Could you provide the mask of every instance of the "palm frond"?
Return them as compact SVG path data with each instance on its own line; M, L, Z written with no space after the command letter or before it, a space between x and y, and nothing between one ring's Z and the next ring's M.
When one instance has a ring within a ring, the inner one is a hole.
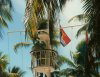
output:
M83 40L77 45L76 49L79 51L82 49L84 49L86 46L86 42L87 41Z
M0 16L0 22L1 26L0 24L1 27L0 28L6 28L4 27L8 28L8 26L5 20Z
M50 32L50 38L52 38L51 34L52 35L53 35L54 23L56 22L57 18L56 14L58 14L58 10L60 13L60 11L63 7L67 0L49 0L51 1L45 0L35 0L31 2L30 2L27 0L27 2L26 7L27 5L26 10L26 16L25 14L26 18L26 22L25 20L26 24L25 26L26 28L26 35L27 35L32 38L34 38L34 35L37 30L38 27L39 29L39 22L42 20L46 20L44 19L48 20L47 23L48 25L47 26L49 26L50 30L49 34ZM48 15L48 19L47 17ZM45 25L46 26L46 22Z
M83 21L81 22L85 21L85 24L88 20L88 17L87 16L89 15L85 14L81 14L77 15L71 18L68 22L69 23L73 21L78 21L76 20L81 21Z
M7 29L8 27L7 21L8 23L8 21L12 21L13 19L12 18L12 14L11 14L13 7L12 9L12 4L11 0L0 0L0 29L1 27L0 33L0 37L2 37L2 33L1 30L6 27Z
M22 71L19 67L15 67L15 66L11 69L12 68L8 68L8 71L9 77L23 77L23 76L25 73L25 71Z
M21 48L22 47L28 47L32 45L32 43L30 42L18 42L20 43L16 43L14 46L14 50L17 54L17 49Z
M51 73L51 77L60 77L60 71L55 71Z
M89 26L89 23L85 24L82 28L79 29L76 35L78 37L82 32L87 30Z
M72 68L66 68L68 69L64 69L60 71L61 76L69 76L73 75L74 76L77 74L76 70Z
M76 67L76 65L69 59L63 56L59 56L58 59L58 61L61 61L58 63L62 63L60 64L65 63L72 67Z
M0 16L4 19L10 21L12 21L11 11L12 9L12 4L11 0L1 0L0 3Z
M80 52L74 52L72 53L73 59L75 64L77 64L77 60L78 60L80 56Z
M79 58L77 59L77 63L83 65L84 66L86 62L86 58L87 54L86 55L87 51L87 45L85 40L83 40L77 45L76 50L77 48L77 52L79 52Z
M12 5L12 1L10 0L0 0L0 3L3 5L8 5L8 7L12 8L13 6Z
M52 48L58 48L59 45L60 47L60 42L57 40L52 40Z
M0 67L2 70L6 70L5 69L8 64L8 59L7 55L2 54L2 52L0 52Z
M63 7L66 4L66 1L68 1L68 0L59 0L59 3L60 3L60 7L62 9ZM69 0L70 1L70 0Z
M35 41L37 42L33 45L35 46L32 46L32 50L42 50L46 48L46 45L44 41Z

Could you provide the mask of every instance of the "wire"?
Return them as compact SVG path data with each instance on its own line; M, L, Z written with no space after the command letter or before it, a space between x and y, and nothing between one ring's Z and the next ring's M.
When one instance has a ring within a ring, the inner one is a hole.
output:
M15 31L8 31L8 33L12 33L21 32L25 32L25 30L17 30Z
M85 24L81 25L77 25L73 26L61 27L64 28L70 28L77 27L85 25Z
M64 28L70 28L77 27L85 25L86 24L81 24L83 25L77 25L73 26L61 27ZM8 33L12 33L21 32L25 32L25 30L17 30L15 31L8 31ZM56 28L59 29L61 28Z

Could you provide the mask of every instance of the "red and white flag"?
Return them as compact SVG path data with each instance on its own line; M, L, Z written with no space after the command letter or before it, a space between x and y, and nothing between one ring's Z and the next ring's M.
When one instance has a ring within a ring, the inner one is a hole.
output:
M69 45L69 43L71 40L64 31L60 26L60 33L61 37L60 35L60 41L63 46L66 46L68 43Z

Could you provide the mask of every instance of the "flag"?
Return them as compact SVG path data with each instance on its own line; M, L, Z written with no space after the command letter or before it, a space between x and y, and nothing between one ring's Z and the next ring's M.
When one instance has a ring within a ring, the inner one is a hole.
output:
M68 43L69 45L69 43L71 40L64 31L60 26L60 41L63 46L66 46Z

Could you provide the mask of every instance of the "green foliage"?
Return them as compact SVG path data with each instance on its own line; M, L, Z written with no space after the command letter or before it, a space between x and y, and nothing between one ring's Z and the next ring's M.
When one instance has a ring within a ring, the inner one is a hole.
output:
M54 26L57 19L57 16L60 11L63 7L67 0L49 0L51 1L45 0L35 0L31 2L31 5L29 5L29 1L27 0L27 4L26 7L27 5L26 12L26 20L25 24L27 25L25 25L26 29L25 27L26 31L26 36L31 37L33 40L35 35L35 34L37 30L38 29L45 28L49 28L50 43L51 45L54 44L52 40L54 40L55 36L54 32L55 34L55 30L56 31ZM40 24L41 22L41 26Z
M83 31L88 31L90 35L89 43L87 49L86 53L85 54L87 55L87 59L85 67L86 69L85 70L86 74L90 77L88 73L89 71L94 70L94 71L98 70L98 67L95 63L96 60L99 60L100 55L97 54L100 54L99 49L100 51L100 41L99 43L100 39L99 33L100 29L100 25L99 27L100 23L100 16L99 11L100 13L100 7L99 9L100 5L100 1L96 0L84 0L83 3L84 3L83 10L84 8L84 12L83 16L81 15L83 14L73 17L74 18L78 18L78 19L83 21L84 20L85 20L84 16L83 18L84 15L86 15L86 19L89 21L87 22L86 22L85 26L84 26L81 28L79 30L77 34L77 36ZM95 57L94 55L95 53Z
M74 63L72 63L74 62L70 60L70 59L63 56L59 56L58 59L59 63L61 63L60 65L64 64L62 63L67 63L70 67L76 67Z
M5 70L5 69L8 64L8 59L7 55L2 54L2 52L0 52L0 70Z
M21 48L22 47L28 47L32 45L32 43L30 42L18 42L20 43L16 43L14 46L14 50L17 54L17 49Z
M89 24L88 22L87 24L86 24L81 28L79 29L76 35L77 35L77 38L84 30L86 32L88 28ZM88 32L90 32L89 30Z
M88 76L87 73L85 70L86 70L87 59L87 55L88 56L86 52L87 52L87 45L85 41L86 40L83 40L77 45L76 50L77 48L77 52L71 52L71 59L65 58L67 57L61 56L59 54L57 61L58 67L61 67L63 63L64 64L66 64L70 67L66 68L65 68L59 71L58 75L61 76L65 76L66 77L70 76L81 77L89 77L87 76L93 77L91 76L95 77L99 77L98 73L94 70L90 69L92 70L87 70L88 72ZM97 65L98 67L98 63L99 63L97 60ZM96 66L96 63L95 64Z
M6 55L1 52L0 53L0 77L8 77L8 73L6 72L6 68L8 64L8 59L7 55Z
M72 21L76 21L77 20L85 23L81 25L83 25L83 27L81 27L78 31L76 35L78 37L83 31L87 31L89 34L91 31L91 29L89 29L89 22L88 15L86 14L81 14L77 15L71 18L68 22L71 23Z
M15 67L15 66L11 69L10 67L8 70L9 74L8 72L8 77L24 77L22 76L26 73L23 71L18 67Z
M11 10L12 12L12 4L11 0L0 0L0 30L1 28L0 33L0 37L2 37L2 33L1 32L2 28L8 28L7 20L8 21L12 21Z
M47 20L40 20L40 22L38 24L38 30L40 30L47 29L48 25Z
M34 45L33 47L32 45L32 50L42 50L46 49L46 44L42 41L37 41Z
M76 20L87 23L88 21L88 17L87 16L89 15L85 14L80 14L78 15L77 15L71 18L68 22L69 23L73 22L71 21L76 21Z
M59 71L59 75L62 76L63 76L67 77L72 75L73 76L78 76L76 75L82 76L84 72L84 69L82 65L78 64L77 63L77 59L78 61L79 54L75 53L73 53L72 57L74 58L71 60L63 56L59 56L60 60L59 58L59 64L60 62L62 66L63 63L69 65L67 66L71 66L69 68L65 68Z
M7 65L9 64L8 60L8 56L4 54L3 55L1 51L0 54L0 77L24 77L22 76L26 73L23 71L18 67L13 67L11 70L10 67L7 71Z

